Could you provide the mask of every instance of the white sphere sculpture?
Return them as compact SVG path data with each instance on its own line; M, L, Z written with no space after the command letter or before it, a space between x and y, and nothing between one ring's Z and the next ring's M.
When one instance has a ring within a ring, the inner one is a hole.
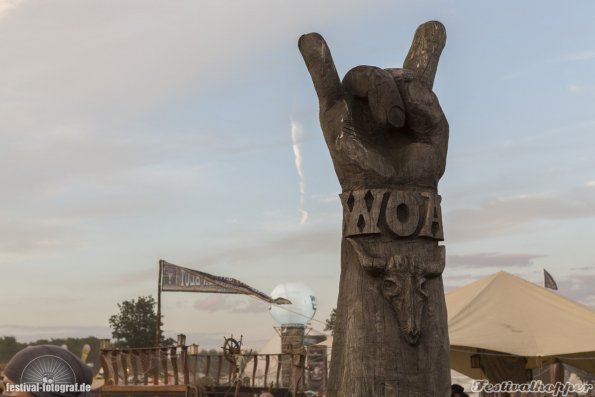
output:
M292 302L289 304L280 305L274 304L270 305L269 310L271 315L276 322L284 326L303 326L309 322L313 317L316 311L317 305L316 297L309 287L300 283L284 283L275 287L271 293L271 298L285 298Z

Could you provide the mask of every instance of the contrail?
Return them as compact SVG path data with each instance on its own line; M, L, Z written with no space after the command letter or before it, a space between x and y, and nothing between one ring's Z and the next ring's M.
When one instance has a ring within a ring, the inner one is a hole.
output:
M291 136L294 155L294 160L297 172L299 177L300 205L299 210L302 216L300 220L300 224L304 225L307 220L308 216L308 212L304 208L305 186L305 180L302 167L303 161L301 151L301 144L300 142L303 136L303 128L297 121L292 119L291 122Z

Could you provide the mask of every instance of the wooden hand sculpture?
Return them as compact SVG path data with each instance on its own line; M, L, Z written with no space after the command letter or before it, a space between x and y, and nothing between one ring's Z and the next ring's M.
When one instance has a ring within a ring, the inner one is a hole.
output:
M449 130L446 118L432 89L435 73L446 38L444 25L433 21L419 26L402 69L383 69L371 66L359 66L351 69L340 82L327 44L318 33L301 36L298 45L313 81L320 105L320 122L342 190L343 234L341 257L341 276L328 391L330 397L448 396L450 381L447 320L441 275L445 265L444 247L438 244L443 239L440 200L436 187L445 170Z
M403 69L383 69L371 66L359 66L350 70L340 82L329 48L323 38L317 32L301 36L298 45L313 81L319 101L321 126L343 191L379 187L383 188L406 185L436 189L438 181L444 173L448 139L448 124L432 88L439 58L445 44L446 34L442 24L433 21L419 26L410 51L404 63Z

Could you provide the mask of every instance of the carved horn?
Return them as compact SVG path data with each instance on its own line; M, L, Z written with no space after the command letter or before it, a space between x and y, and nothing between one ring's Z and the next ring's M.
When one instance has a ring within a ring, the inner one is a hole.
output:
M387 260L369 255L358 242L351 238L346 238L357 254L360 264L365 270L373 275L380 275L384 273L386 269L387 265Z

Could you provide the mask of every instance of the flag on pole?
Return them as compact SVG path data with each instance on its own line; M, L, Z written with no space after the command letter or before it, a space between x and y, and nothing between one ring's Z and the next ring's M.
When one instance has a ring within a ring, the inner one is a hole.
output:
M551 289L556 290L558 289L557 285L551 274L544 269L544 287L547 288Z
M279 304L291 304L289 300L281 297L274 299L268 295L249 286L241 281L231 278L212 275L207 273L178 266L161 260L162 269L161 280L161 291L197 292L239 294L251 295L270 303Z

